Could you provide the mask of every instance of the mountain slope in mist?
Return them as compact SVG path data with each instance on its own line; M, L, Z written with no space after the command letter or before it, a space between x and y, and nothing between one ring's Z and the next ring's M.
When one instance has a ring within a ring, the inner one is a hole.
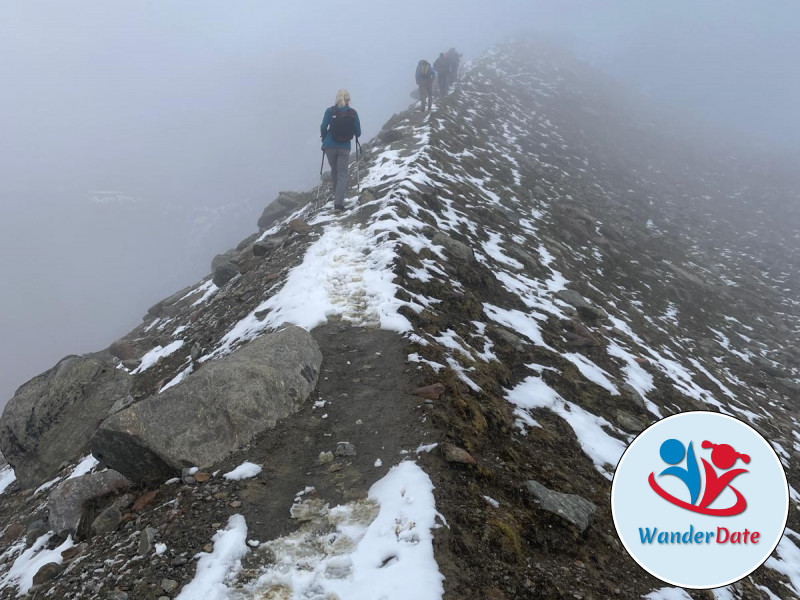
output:
M710 593L716 598L799 598L798 482L800 358L792 341L797 333L797 215L791 208L800 188L795 175L767 170L741 151L709 156L695 141L668 134L657 117L632 106L621 92L566 56L530 41L500 46L470 65L463 78L429 115L413 108L394 116L368 145L360 166L361 193L351 193L346 213L315 207L313 194L298 195L298 210L244 241L227 255L238 274L219 287L208 278L155 306L141 325L99 358L132 376L132 394L120 413L181 385L247 343L291 323L310 330L323 358L316 389L302 407L219 463L175 473L176 479L91 505L84 522L114 501L119 518L111 529L95 536L87 523L77 535L85 538L38 589L63 597L157 598L164 592L194 599L210 588L221 598L373 598L377 587L385 598L709 598L709 594L670 589L638 568L617 540L608 503L611 476L623 450L636 434L658 418L686 410L717 410L747 421L771 440L787 469L793 500L787 533L768 564L738 583ZM0 515L6 525L0 569L1 598L14 597L35 557L73 543L39 525L40 543L25 540L24 527L46 517L46 495L76 468L87 443L39 492L8 485ZM566 518L546 511L532 495L530 481L570 496L578 514ZM185 414L174 433L202 425L202 414ZM86 457L83 468L103 468ZM120 347L135 355L122 361Z

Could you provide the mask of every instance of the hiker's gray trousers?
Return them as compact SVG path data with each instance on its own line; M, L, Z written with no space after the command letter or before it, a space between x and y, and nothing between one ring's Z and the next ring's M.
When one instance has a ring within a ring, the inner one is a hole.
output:
M348 184L348 169L350 150L345 148L329 147L324 150L331 169L332 184L334 192L334 206L343 206Z

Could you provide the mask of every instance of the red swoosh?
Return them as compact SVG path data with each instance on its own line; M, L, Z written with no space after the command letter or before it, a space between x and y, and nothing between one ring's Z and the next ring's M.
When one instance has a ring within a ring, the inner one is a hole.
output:
M735 504L729 508L717 509L706 508L690 504L673 496L664 490L656 483L654 473L651 473L648 479L651 488L660 496L669 502L680 507L690 511L702 514L716 516L732 516L740 514L746 509L747 505L746 500L740 492L732 486L728 486L736 494L737 500Z

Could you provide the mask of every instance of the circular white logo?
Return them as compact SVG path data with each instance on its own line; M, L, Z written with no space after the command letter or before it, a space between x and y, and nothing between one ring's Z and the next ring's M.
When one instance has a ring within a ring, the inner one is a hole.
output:
M655 577L678 587L704 589L725 586L747 576L769 557L779 542L786 524L789 504L788 484L780 460L768 442L750 426L730 416L711 412L686 412L663 419L642 432L628 447L617 466L612 486L612 513L617 532L627 551L638 564Z

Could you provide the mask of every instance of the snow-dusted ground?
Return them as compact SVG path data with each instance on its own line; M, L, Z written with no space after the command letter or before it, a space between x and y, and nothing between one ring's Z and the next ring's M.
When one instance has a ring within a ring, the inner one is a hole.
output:
M443 579L433 554L433 530L445 524L436 510L431 480L415 462L406 461L392 468L389 473L370 488L368 500L330 508L317 500L305 504L306 491L300 493L293 509L296 514L311 515L312 523L289 536L261 544L260 551L269 550L275 558L274 563L265 569L255 582L231 594L231 600L277 597L282 598L338 598L350 600L441 600L443 593Z

